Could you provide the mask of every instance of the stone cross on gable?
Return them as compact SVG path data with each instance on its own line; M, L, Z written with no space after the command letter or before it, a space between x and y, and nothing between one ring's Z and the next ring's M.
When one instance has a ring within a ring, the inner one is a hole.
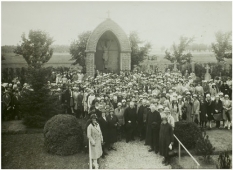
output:
M210 69L209 65L207 64L206 68L205 66L207 72L205 73L209 73L209 69Z
M108 13L108 18L110 18L110 11L108 9L107 15Z

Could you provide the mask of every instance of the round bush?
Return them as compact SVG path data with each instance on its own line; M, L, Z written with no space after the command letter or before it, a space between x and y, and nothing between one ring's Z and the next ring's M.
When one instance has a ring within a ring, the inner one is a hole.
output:
M83 144L83 130L76 117L71 115L69 115L59 114L54 116L49 120L47 121L44 127L44 135L45 139L44 143L46 151L53 154L60 155L71 155L76 153L79 152Z
M202 134L201 130L198 127L194 122L180 121L178 122L176 122L175 125L174 133L187 149L195 148L196 142L198 139ZM177 145L177 142L174 143ZM176 141L175 138L174 140Z

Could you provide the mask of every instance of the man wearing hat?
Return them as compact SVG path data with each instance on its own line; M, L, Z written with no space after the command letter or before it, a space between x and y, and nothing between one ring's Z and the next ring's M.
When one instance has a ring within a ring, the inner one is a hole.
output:
M124 115L125 120L126 136L126 140L127 144L130 140L135 140L134 137L136 125L137 117L136 113L136 109L134 105L134 102L130 102L130 104L128 108L126 108Z
M213 102L212 102L210 94L206 94L206 96L205 104L207 115L207 119L209 123L209 128L212 128L211 123L211 122L214 118L213 117Z
M70 111L70 94L69 90L65 84L63 84L61 96L61 101L64 112L66 114L70 112L69 109Z
M220 87L220 90L225 96L226 94L229 95L229 91L230 91L228 84L227 85L226 81L223 81L223 83Z
M192 122L193 107L193 100L191 96L191 93L190 92L186 92L186 97L185 98L184 105L186 109L186 119L188 122Z
M98 120L100 127L103 137L103 143L102 147L103 153L102 157L104 158L106 154L107 156L107 149L109 146L108 140L109 138L108 123L106 116L106 110L102 108L100 111L101 112L101 116L98 119Z
M110 114L107 116L106 117L108 122L109 140L108 139L109 145L109 150L116 150L115 146L114 148L113 146L116 141L117 143L117 127L119 124L118 118L117 117L114 113L114 109L112 108L110 108Z
M156 112L156 107L155 105L151 105L150 107L150 111L148 112L147 121L147 126L146 137L145 144L150 146L151 147L149 151L149 152L153 151L157 154L159 150L159 132L161 121L161 117L159 112L157 110Z
M145 139L146 129L146 124L147 112L148 110L146 105L146 101L144 98L142 101L142 105L139 107L138 112L137 120L138 122L138 126L140 137L140 139L141 141Z
M164 114L162 114L161 117L162 122L160 126L159 139L159 151L160 155L164 157L164 160L162 162L166 167L169 163L169 155L168 153L170 148L170 150L172 149L173 141L173 131L172 126L168 123L168 119L166 115Z
M119 102L117 105L117 108L115 110L115 114L117 117L119 122L118 126L119 124L118 129L118 139L122 140L121 139L124 131L124 123L125 125L124 116L124 109L122 107L122 103Z

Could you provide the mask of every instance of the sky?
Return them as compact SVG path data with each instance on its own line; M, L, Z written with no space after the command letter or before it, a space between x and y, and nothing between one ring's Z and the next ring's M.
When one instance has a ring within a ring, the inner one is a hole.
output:
M211 1L203 2L198 1L194 2L167 2L160 2L156 1L142 2L138 1L134 2L126 2L122 1L114 2L73 2L47 2L43 1L39 2L19 2L1 2L1 45L15 45L20 44L22 32L28 34L29 30L42 30L48 33L55 40L54 45L70 45L72 41L77 39L78 35L86 31L92 31L102 22L108 17L108 11L110 11L110 18L116 22L125 31L128 36L131 31L137 31L141 40L152 43L152 49L160 48L164 46L168 48L174 43L178 42L180 36L195 37L194 43L199 43L210 44L216 40L214 34L218 31L232 31L232 1L224 2Z

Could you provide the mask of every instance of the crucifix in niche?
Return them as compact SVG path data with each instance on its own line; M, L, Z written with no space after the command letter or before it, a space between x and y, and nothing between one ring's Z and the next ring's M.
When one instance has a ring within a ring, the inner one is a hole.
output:
M108 63L109 57L109 49L111 46L111 44L113 41L114 40L104 39L101 41L101 46L103 50L103 58L102 56L104 63L104 69L108 69L106 67Z

